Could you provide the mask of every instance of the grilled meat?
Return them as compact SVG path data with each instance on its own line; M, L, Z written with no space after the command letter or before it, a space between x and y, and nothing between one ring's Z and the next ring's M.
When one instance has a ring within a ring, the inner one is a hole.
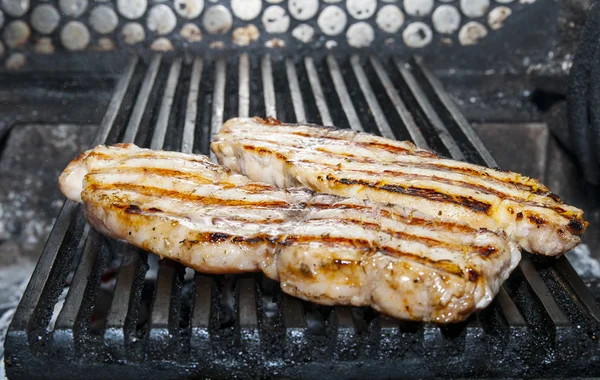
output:
M211 146L220 163L255 180L274 184L280 187L305 186L319 192L392 203L413 208L425 213L464 222L473 227L505 232L510 239L529 252L552 256L561 254L575 247L588 224L582 218L582 210L565 204L538 181L509 171L503 171L443 158L432 152L418 148L410 142L399 142L368 134L309 125L285 124L273 119L230 119L223 127Z
M68 165L59 180L61 191L73 201L82 202L85 214L91 225L104 234L180 262L198 271L212 273L233 273L262 271L270 278L280 281L283 291L306 300L328 305L336 304L362 306L369 305L389 315L402 319L446 323L464 320L472 312L487 306L520 259L520 251L500 234L473 228L458 222L431 217L409 208L357 199L315 193L307 189L281 190L272 185L254 182L212 163L205 156L141 149L129 143L109 147L99 146L82 154Z

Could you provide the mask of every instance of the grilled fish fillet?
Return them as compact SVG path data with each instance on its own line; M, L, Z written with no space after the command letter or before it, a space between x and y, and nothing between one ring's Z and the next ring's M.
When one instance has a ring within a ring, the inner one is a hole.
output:
M509 171L503 171L443 158L432 152L417 148L413 143L395 141L368 134L311 125L284 124L274 119L238 118L227 121L212 143L211 148L221 164L254 180L270 183L282 187L305 186L319 192L392 203L413 208L425 213L463 222L474 228L484 228L494 231L504 231L510 240L529 252L552 256L561 254L575 247L588 224L582 218L582 210L565 204L538 181Z
M60 189L69 199L82 203L86 218L93 227L104 234L182 263L198 271L212 273L233 273L262 271L269 277L280 282L284 292L316 303L363 306L369 305L382 312L401 319L445 323L461 321L474 311L488 305L520 259L520 251L500 234L485 230L474 229L461 223L428 216L412 209L357 199L315 193L307 188L281 190L272 185L254 182L211 162L204 156L142 149L130 144L112 146L99 146L84 153L70 163L59 178Z

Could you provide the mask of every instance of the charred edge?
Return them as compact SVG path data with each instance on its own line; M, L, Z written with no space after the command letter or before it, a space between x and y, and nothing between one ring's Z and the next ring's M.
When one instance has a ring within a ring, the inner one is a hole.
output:
M446 273L462 277L463 276L463 272L459 266L449 260L441 260L437 261L429 258L416 255L402 251L389 247L383 247L379 250L385 255L398 258L406 258L417 263L428 267L434 270L440 270Z
M342 245L349 246L359 249L363 249L368 250L374 252L374 248L372 246L370 241L363 239L357 239L341 237L337 237L328 235L312 236L289 235L280 243L285 246L289 246L297 243L300 244L314 242L319 242L334 246L338 245Z
M126 174L136 174L151 175L163 177L170 179L176 178L177 179L183 179L187 180L192 179L198 184L211 184L214 182L197 172L186 172L174 169L170 169L154 167L115 167L113 168L104 168L98 173L103 174L109 173ZM208 168L206 169L212 170L212 168ZM230 188L233 185L229 185Z
M209 233L209 241L212 243L216 243L225 241L231 238L232 236L228 234L224 233Z
M486 246L482 247L477 247L477 252L482 256L487 258L489 257L498 251L499 250L495 247L491 246Z
M460 231L466 233L473 233L477 231L467 225L454 223L452 222L441 220L428 220L412 216L411 217L407 217L393 213L387 210L380 210L381 215L387 218L393 218L397 216L403 219L403 223L410 225L419 226L427 226L433 228L436 226L438 226L444 229L454 231Z
M522 212L518 212L516 215L516 220L521 220L523 218L523 214Z
M235 206L240 207L271 208L283 208L288 209L291 205L284 201L260 201L256 202L246 201L242 199L223 199L206 196L202 196L154 187L124 183L117 183L108 185L97 185L89 186L90 190L98 191L107 190L113 190L117 188L123 191L132 191L147 196L161 198L170 198L184 201L195 202L204 205Z
M271 117L267 117L263 119L259 118L255 118L255 122L256 121L259 123L271 126L275 126L282 125L283 123L277 119Z
M579 235L583 233L587 227L588 223L580 219L576 219L575 218L571 219L567 226L568 231L573 234L575 235Z
M141 208L140 207L136 205L130 204L125 210L126 213L129 214L141 214L142 212Z
M365 142L357 142L357 145L362 146L369 148L374 148L383 150L391 153L402 154L402 155L409 154L415 154L416 152L410 149L404 148L390 144L387 144L375 141L369 141Z
M256 152L257 154L262 156L267 155L272 155L276 156L279 160L286 161L287 161L287 157L280 153L263 147L257 147L250 145L242 145L245 150Z
M544 219L543 219L537 215L533 214L529 215L527 217L530 221L538 226L538 228L546 223Z
M467 268L466 270L468 281L473 282L477 282L479 279L481 275L481 274L472 268Z
M485 202L476 200L473 197L467 196L452 195L443 193L430 189L411 187L405 187L397 185L384 185L379 187L384 190L392 192L396 192L440 202L454 203L455 204L466 207L476 212L484 213L488 214L491 208L491 205Z
M344 185L358 185L385 190L390 192L399 193L431 200L439 202L451 203L466 207L476 212L484 213L488 214L491 208L491 205L485 202L479 201L469 196L452 195L438 192L437 190L413 187L406 187L399 185L393 185L389 184L381 186L380 185L363 180L357 180L344 178L338 179L329 174L327 177L328 180L340 183Z
M162 210L158 208L154 207L149 208L147 211L150 212L154 212L158 213L162 212Z

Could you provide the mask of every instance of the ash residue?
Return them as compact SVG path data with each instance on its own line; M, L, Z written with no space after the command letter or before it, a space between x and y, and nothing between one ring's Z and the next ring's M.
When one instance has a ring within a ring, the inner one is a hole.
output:
M6 140L0 155L0 177L2 181L0 188L0 264L7 265L16 260L14 255L23 256L33 261L37 260L64 199L57 186L57 178L68 162L90 144L97 128L90 126L58 125L33 125L21 126L17 125L12 130Z

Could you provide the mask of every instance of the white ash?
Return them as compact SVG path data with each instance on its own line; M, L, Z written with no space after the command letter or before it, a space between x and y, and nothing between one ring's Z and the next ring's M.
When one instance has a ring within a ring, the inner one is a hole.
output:
M567 258L579 276L585 279L596 278L600 278L600 262L592 256L589 247L585 244L581 244L566 254Z

